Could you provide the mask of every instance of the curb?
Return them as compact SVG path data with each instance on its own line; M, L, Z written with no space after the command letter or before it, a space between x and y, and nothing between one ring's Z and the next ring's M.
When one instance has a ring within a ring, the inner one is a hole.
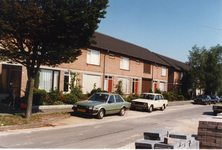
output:
M72 105L49 105L47 106L42 105L38 106L32 106L32 109L36 109L40 110L47 109L62 109L71 108L74 106Z

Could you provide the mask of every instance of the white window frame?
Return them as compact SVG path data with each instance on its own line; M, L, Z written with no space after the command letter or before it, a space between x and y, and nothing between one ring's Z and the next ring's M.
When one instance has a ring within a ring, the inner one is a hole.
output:
M100 65L100 51L99 51L88 49L87 52L87 64L98 65Z
M120 69L129 70L129 58L123 57L121 55L120 60Z
M123 88L122 86L123 90L123 93L126 94L130 94L130 78L124 77L118 77L118 81L122 80L123 86L122 84ZM124 81L125 81L125 82L124 83Z
M166 67L163 67L162 65L161 70L161 76L166 76Z
M59 90L59 85L60 71L58 70L41 69L40 69L39 84L39 89L42 89L48 92L50 92L52 90Z

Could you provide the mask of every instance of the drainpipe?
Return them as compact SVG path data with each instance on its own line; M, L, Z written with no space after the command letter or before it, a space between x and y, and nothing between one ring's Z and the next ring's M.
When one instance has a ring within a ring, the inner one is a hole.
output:
M109 52L109 51L108 49L106 54L105 52L104 58L104 62L103 75L103 83L102 81L103 85L103 90L105 90L104 87L105 89L104 85L105 87L104 83L105 85L105 66L106 60L106 56Z
M156 65L156 61L154 64L154 66L152 66L152 71L153 69L152 74L152 87L154 93L154 86L153 88L154 84L153 85L154 81L154 69Z

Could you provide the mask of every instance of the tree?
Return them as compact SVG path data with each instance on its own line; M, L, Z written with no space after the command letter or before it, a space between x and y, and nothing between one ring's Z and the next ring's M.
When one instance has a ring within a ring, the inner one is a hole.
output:
M86 47L93 43L96 43L94 39L94 32L98 27L98 23L100 23L100 18L105 18L106 11L105 10L108 6L108 0L0 0L0 57L4 60L8 60L22 64L27 68L28 80L28 95L27 100L26 119L31 117L32 98L33 92L34 80L38 72L41 65L54 66L63 63L67 63L74 62L81 53L80 48Z
M206 84L205 93L210 95L214 95L218 90L219 93L219 88L221 87L222 83L221 75L222 73L222 65L221 63L222 47L218 45L214 47L211 47L207 55L208 56L206 62L206 66L205 70L206 74L205 80Z
M194 77L194 87L196 88L205 89L205 94L207 94L211 95L216 93L220 88L222 84L221 74L222 72L222 63L221 65L222 59L221 57L222 53L222 47L219 45L212 47L208 50L205 49L205 47L201 47L203 48L201 49L195 46L191 48L193 49L192 50L188 52L190 52L189 60L188 64L190 65L190 70Z

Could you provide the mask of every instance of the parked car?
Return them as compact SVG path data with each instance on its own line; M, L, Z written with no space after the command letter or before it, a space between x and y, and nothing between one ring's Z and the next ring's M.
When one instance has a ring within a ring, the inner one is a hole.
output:
M205 105L209 104L210 106L211 102L211 97L208 95L201 95L197 96L197 97L194 101L194 103L199 104L205 104Z
M119 115L123 116L125 114L125 110L130 108L130 103L125 101L124 100L119 94L105 93L95 93L95 94L88 98L88 100L80 101L75 103L72 108L76 113L81 113L91 115L97 115L98 118L101 119L105 116L104 115L110 114L114 114L119 113Z
M168 104L168 100L164 100L162 95L161 94L153 93L142 93L139 98L131 101L131 109L145 110L149 110L147 111L152 112L153 109L160 108L162 110L166 109L166 107Z
M214 104L214 106L212 107L214 115L217 115L217 113L221 113L222 111L222 99L220 99L218 103Z
M211 98L211 103L215 104L219 102L220 98L216 95L212 95L210 96Z

